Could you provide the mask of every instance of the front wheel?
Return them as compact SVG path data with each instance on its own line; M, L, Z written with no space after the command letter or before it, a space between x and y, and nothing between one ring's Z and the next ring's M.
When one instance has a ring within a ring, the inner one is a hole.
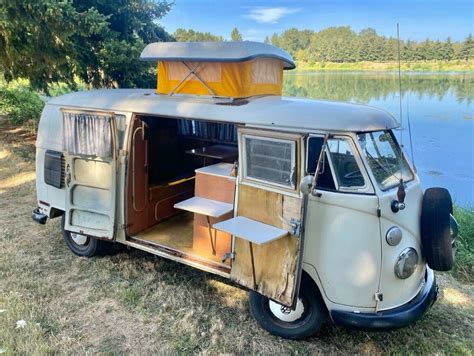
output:
M309 337L315 334L321 327L328 314L323 300L316 285L307 275L303 275L302 281L296 306L294 310L270 300L254 291L250 291L249 296L250 310L253 316L261 327L274 335L290 339L301 339Z
M91 257L104 252L105 251L107 242L99 240L95 238L85 235L77 233L72 232L65 230L65 214L63 214L61 222L61 227L64 241L71 251L78 256L85 257Z

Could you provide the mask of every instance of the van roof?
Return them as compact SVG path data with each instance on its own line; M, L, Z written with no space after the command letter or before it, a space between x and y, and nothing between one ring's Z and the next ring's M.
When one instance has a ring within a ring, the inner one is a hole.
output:
M246 41L231 41L229 42L159 42L148 44L141 53L140 59L146 61L186 61L209 62L239 62L251 60L258 58L274 58L282 61L284 69L294 69L296 66L291 56L285 51L272 45L258 42Z
M70 108L119 112L128 112L166 117L173 117L221 122L228 122L270 128L284 128L305 131L317 130L328 131L352 131L357 132L383 130L398 127L398 123L392 115L381 109L363 105L331 101L288 97L272 96L254 97L246 99L234 100L188 95L175 95L171 96L158 94L152 89L102 89L96 90L76 92L53 98L47 104Z

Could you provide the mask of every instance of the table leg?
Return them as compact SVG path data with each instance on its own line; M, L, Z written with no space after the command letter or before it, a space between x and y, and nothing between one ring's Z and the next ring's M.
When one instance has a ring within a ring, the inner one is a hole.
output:
M254 257L253 250L252 242L249 241L249 244L251 259L252 272L254 285L254 290L257 290L256 274L255 271Z
M212 252L213 255L217 255L216 254L215 242L213 241L212 230L210 219L210 217L206 215L207 222L209 235L211 244ZM215 238L216 240L216 237Z

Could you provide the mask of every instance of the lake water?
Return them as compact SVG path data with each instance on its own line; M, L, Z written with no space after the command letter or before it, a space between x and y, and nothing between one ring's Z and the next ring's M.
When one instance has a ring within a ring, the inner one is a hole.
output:
M402 73L403 137L405 150L411 158L407 117L409 113L411 124L415 164L424 188L438 186L448 188L456 204L468 207L474 207L474 74L434 74ZM367 73L285 72L284 95L344 101L365 104L385 109L399 119L399 86L397 73ZM400 130L396 133L400 141Z

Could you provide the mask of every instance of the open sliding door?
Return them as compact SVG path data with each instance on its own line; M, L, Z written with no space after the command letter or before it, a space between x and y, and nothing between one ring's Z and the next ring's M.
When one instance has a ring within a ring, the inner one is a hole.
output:
M109 113L76 111L63 110L64 144L66 171L66 202L65 229L69 231L100 238L113 239L115 230L116 175L114 115Z
M300 194L298 184L300 177L302 136L293 134L283 134L269 131L246 129L239 129L239 160L240 164L237 195L237 217L244 221L240 228L247 222L253 222L249 226L250 234L234 234L234 259L231 272L231 279L238 283L286 306L293 306L298 292L302 266L303 248L303 235L301 230L303 214L303 199Z

